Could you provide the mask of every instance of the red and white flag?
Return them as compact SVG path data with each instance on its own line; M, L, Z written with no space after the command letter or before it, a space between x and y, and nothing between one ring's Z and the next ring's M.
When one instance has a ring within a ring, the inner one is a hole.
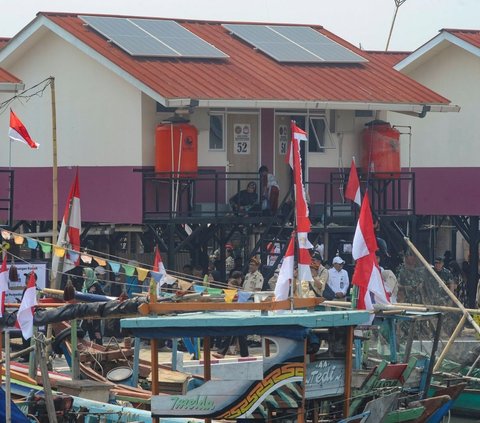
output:
M311 223L309 217L308 205L306 199L306 195L303 182L303 177L301 164L300 147L300 141L307 141L307 134L292 121L291 126L292 138L290 150L290 156L289 163L293 170L294 180L296 226L298 243L298 279L301 281L313 281L310 268L311 258L309 251L314 246L309 242L308 237L311 227Z
M155 253L154 260L152 276L154 279L159 285L159 286L163 285L166 281L166 270L163 263L159 250L158 245L155 249Z
M59 263L59 258L54 254L52 261L52 272L55 277L57 271L66 272L72 269L78 265L80 258L79 254L73 252L80 252L81 213L80 206L80 196L78 174L78 170L77 170L74 181L71 187L64 214L60 231L58 237L57 246L67 249L67 252L64 257L63 269L58 269Z
M357 171L354 160L352 158L351 168L348 181L345 192L345 197L361 206L361 196L360 185Z
M17 315L16 327L21 329L23 338L27 340L32 337L33 333L33 318L34 308L37 304L36 291L36 280L34 272L32 271L29 276L28 283L21 302Z
M294 270L294 256L295 240L295 236L296 235L292 234L285 254L283 260L277 280L275 287L274 293L276 301L280 301L288 299L290 292L291 281L293 280Z
M20 120L10 108L10 118L9 137L11 141L18 141L24 143L30 147L30 148L37 149L39 148L39 144L34 141L30 136L27 130L23 124Z
M371 210L368 196L366 193L363 199L359 217L353 241L352 250L352 256L356 261L352 283L358 287L358 298L357 309L363 309L372 310L374 303L390 304L389 298L386 292L381 274L380 269L377 263L375 253L378 248L374 230Z
M0 317L3 317L5 309L5 306L6 294L8 290L8 278L7 261L7 257L5 253L0 271Z

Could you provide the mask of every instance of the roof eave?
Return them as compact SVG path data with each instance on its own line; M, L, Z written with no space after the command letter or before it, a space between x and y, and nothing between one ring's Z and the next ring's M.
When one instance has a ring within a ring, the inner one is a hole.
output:
M193 101L198 103L198 107L205 108L252 108L259 109L263 108L278 109L298 109L321 110L333 109L334 110L362 110L383 111L408 112L420 114L425 111L425 106L428 106L432 112L457 112L460 110L459 106L447 104L429 104L405 103L346 102L342 101L313 101L289 100L241 99L206 99L179 98L175 99L166 99L166 107L189 107Z
M0 83L0 93L13 93L17 92L22 91L24 90L25 86L23 83L17 82L4 82Z
M56 24L46 17L40 14L8 43L4 48L0 50L0 63L7 59L14 51L37 31L41 28L44 27L50 30L58 36L77 48L87 55L103 65L110 70L153 99L165 106L166 99L154 90L134 77L129 73L109 60L92 48L78 39L73 35Z
M480 57L480 48L477 47L469 43L446 31L442 31L441 33L426 43L394 66L394 69L398 71L402 71L420 58L429 53L433 49L440 44L444 42L449 42L473 54L478 57Z

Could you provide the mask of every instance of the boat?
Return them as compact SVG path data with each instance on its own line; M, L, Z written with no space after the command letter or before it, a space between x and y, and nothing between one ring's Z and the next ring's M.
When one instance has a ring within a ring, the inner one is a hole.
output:
M152 417L185 417L210 418L226 420L249 419L270 419L306 413L322 418L322 412L333 420L348 416L350 409L337 403L348 404L351 396L351 379L353 327L368 322L370 314L364 311L308 311L296 310L280 312L243 311L229 312L200 312L158 317L144 317L121 319L121 327L132 332L133 336L144 339L199 337L204 338L204 375L183 394L171 395L152 392L151 407ZM235 336L258 335L262 337L262 358L257 364L256 370L232 376L227 372L221 372L213 379L209 348L210 336ZM329 345L327 350L319 350L321 339ZM157 377L154 371L153 378Z

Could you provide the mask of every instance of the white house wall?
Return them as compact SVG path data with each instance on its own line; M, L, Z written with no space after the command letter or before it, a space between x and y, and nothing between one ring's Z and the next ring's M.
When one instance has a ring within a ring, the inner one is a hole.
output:
M50 76L54 76L57 114L58 166L121 166L125 165L136 166L142 165L142 153L140 141L142 134L142 124L140 116L142 110L141 93L136 89L75 48L51 33L47 34L6 69L22 78L27 88ZM15 101L11 107L16 111L34 139L42 145L39 151L26 151L25 146L17 143L12 146L12 155L15 167L48 167L52 165L52 129L50 88L48 88L42 97L35 97L28 101ZM0 159L2 167L7 165L8 154L5 154L8 144L2 143ZM8 126L8 113L0 116L2 127Z
M422 84L450 99L453 104L458 104L461 108L460 113L428 113L424 119L413 118L390 112L388 117L393 125L412 125L411 154L411 166L416 178L416 214L435 215L480 215L480 207L476 200L480 195L478 181L480 177L480 160L478 154L478 149L480 142L480 122L478 111L478 103L480 99L480 59L459 47L451 45L415 67L411 67L408 75ZM401 144L402 166L407 169L409 165L409 135L401 135Z

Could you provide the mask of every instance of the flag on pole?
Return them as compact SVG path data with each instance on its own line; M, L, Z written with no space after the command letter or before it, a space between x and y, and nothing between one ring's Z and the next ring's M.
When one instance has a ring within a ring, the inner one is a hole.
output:
M353 285L358 286L358 298L357 309L363 309L372 310L374 303L390 304L390 301L386 292L380 270L376 260L375 254L378 248L374 230L371 210L368 195L364 195L357 224L352 246L352 256L356 261L355 269L352 281Z
M360 185L357 171L354 160L352 158L351 168L347 185L345 192L345 197L361 206L361 196Z
M314 246L309 242L308 237L311 227L311 223L309 217L308 205L306 199L306 193L304 187L300 151L300 141L307 141L307 134L292 121L291 126L292 138L290 152L290 158L289 163L293 170L294 180L296 226L298 243L298 281L313 281L310 268L311 258L309 251Z
M163 263L158 246L156 246L155 251L154 262L153 267L152 276L157 283L161 286L165 283L166 270Z
M8 279L7 260L7 256L5 253L0 271L0 317L3 317L5 309L5 304L6 294L8 290Z
M33 308L37 305L36 292L36 280L35 273L32 271L29 276L28 282L22 298L22 299L17 315L16 327L21 329L23 338L27 340L32 337L33 333Z
M294 268L294 256L295 236L293 232L286 251L283 260L275 287L274 293L276 301L280 301L285 300L289 297L291 282L293 280Z
M11 141L18 141L23 143L27 145L33 149L39 149L39 144L34 141L30 136L27 130L23 124L20 120L10 108L10 118L9 137Z
M60 231L58 237L57 246L78 252L80 251L81 214L80 205L80 196L78 174L78 170L77 170L74 181L71 187L64 214ZM67 251L64 257L63 268L59 270L62 272L66 272L72 269L78 265L81 255ZM54 254L52 261L52 272L55 277L58 270L59 262L59 257Z

